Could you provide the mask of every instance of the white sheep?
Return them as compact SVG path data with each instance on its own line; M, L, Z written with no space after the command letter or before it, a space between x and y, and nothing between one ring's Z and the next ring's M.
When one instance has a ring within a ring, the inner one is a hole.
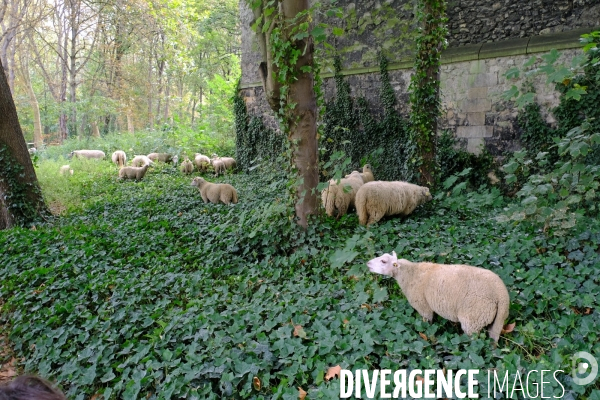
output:
M61 175L66 175L64 174L70 173L70 175L73 175L73 169L70 168L70 165L65 165L61 166L59 171Z
M174 155L172 159L172 162L174 166L177 166L178 164L179 159L178 155Z
M225 174L226 170L226 168L225 163L221 160L217 158L211 160L211 163L215 172L215 176L217 176L220 174Z
M141 180L145 175L146 172L150 165L145 165L141 167L135 167L129 166L120 168L118 175L119 179L134 179L137 181Z
M76 151L72 151L69 155L69 158L72 158L74 156L77 158L98 159L104 159L106 154L102 151L98 150L74 150Z
M352 173L345 176L346 178L349 177L354 174L359 174L361 177L364 183L366 183L374 181L374 177L373 173L372 168L369 164L365 164L363 167L363 172L361 173L357 171L353 171Z
M170 154L166 153L151 153L147 155L149 159L155 162L158 161L165 163L169 163L172 162L173 158L174 157Z
M359 172L355 171L344 178L340 179L339 183L333 179L329 181L329 186L322 191L321 195L322 203L328 216L332 216L337 215L338 218L346 214L349 208L355 206L355 197L357 192L364 183Z
M136 167L140 167L146 165L153 165L154 163L147 156L143 155L135 155L133 159L132 160L132 166Z
M225 164L225 168L229 170L232 170L236 168L237 164L235 159L231 157L220 157L220 160Z
M398 259L395 252L391 254L386 254L368 261L367 265L370 271L395 278L411 306L428 322L432 321L434 313L453 322L460 322L464 332L469 335L489 326L488 330L490 337L497 342L505 321L509 314L510 297L506 287L500 277L490 270L466 265L448 265L425 262L414 263L404 259Z
M184 161L181 164L180 169L182 173L186 174L190 174L193 172L194 168L194 166L192 162L186 157Z
M200 177L195 177L190 185L198 187L199 190L204 203L210 202L216 204L221 202L227 205L238 202L238 195L236 190L231 184L219 184L207 182L207 181Z
M203 172L207 170L209 165L211 164L211 161L209 157L205 155L199 154L201 153L196 153L195 155L194 162L198 171L199 171Z
M119 168L125 166L127 157L125 152L121 150L116 150L112 155L112 162L116 164Z
M32 147L28 149L29 154L31 155L35 155L37 153L37 149L34 147Z
M395 215L399 214L405 216L413 212L416 207L432 199L432 197L428 188L400 181L373 181L362 185L356 194L355 204L360 225L369 225L379 221L383 216Z

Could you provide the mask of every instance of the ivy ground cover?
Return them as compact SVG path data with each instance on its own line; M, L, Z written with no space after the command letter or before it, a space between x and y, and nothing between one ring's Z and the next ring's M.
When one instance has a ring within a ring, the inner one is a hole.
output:
M204 204L194 186L174 169L167 167L149 172L141 183L115 181L113 172L80 181L84 207L33 229L16 229L0 232L0 274L3 323L24 369L57 381L71 398L222 399L297 399L301 387L309 398L339 398L339 379L326 380L328 368L338 365L345 369L469 369L509 371L510 382L532 370L564 370L545 384L545 396L599 399L598 382L583 387L573 383L571 357L577 350L599 355L598 329L600 325L598 280L600 232L598 221L590 220L585 229L571 236L550 238L521 226L498 224L494 218L505 200L492 194L439 198L406 219L387 219L368 230L358 226L355 214L339 219L316 219L306 232L296 229L285 203L285 179L265 172L219 178L236 186L241 201L235 206ZM450 263L465 263L492 269L506 282L511 298L509 322L516 324L514 330L501 336L497 349L484 332L471 338L463 334L459 325L437 317L432 324L425 323L406 301L394 280L369 273L365 261L394 249L402 258ZM478 388L481 397L487 397L488 383L482 378ZM525 394L518 390L512 398L524 398Z

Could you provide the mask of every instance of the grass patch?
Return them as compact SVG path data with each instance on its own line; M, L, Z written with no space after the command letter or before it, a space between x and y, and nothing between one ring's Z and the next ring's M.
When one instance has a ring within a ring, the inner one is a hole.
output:
M204 204L188 178L169 166L150 170L142 182L116 182L116 168L105 162L84 165L70 179L52 175L62 161L41 161L38 170L47 200L50 187L69 213L33 230L14 229L0 233L0 292L3 320L10 323L9 337L26 370L57 380L71 398L84 399L103 392L105 398L177 398L220 399L298 398L298 386L308 391L308 398L339 398L339 380L324 381L326 369L337 364L349 369L480 369L484 378L488 369L509 370L511 384L516 374L532 370L565 370L557 376L568 398L598 398L598 384L578 387L571 380L571 355L580 350L600 354L598 337L600 288L598 280L600 224L592 219L575 236L550 238L523 225L498 224L494 218L506 201L493 192L442 195L406 219L385 219L369 230L358 226L356 215L315 220L306 232L297 229L284 202L286 180L278 174L267 172L223 176L215 181L231 183L238 190L240 203L230 206ZM501 337L496 349L485 332L470 338L462 333L459 325L439 318L427 325L406 301L395 282L368 272L365 263L372 257L394 250L404 259L467 264L493 269L505 281L511 297L510 322L517 323L514 332ZM552 379L544 386L544 396L561 395L561 387ZM294 324L303 326L307 338L293 336ZM487 380L480 378L479 393L487 398ZM253 386L253 377L260 379L260 391Z

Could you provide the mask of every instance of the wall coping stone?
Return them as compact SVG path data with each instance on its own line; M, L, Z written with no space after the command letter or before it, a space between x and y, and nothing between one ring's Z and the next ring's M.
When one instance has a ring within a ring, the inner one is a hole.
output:
M599 29L600 27L594 28L582 28L569 31L523 38L514 38L497 42L483 43L449 48L442 52L441 64L450 64L459 62L528 54L543 52L547 52L553 49L559 50L577 48L581 46L579 39L581 35ZM366 74L379 72L379 66L340 70L340 74L344 76ZM415 60L411 58L388 63L388 71L412 68ZM261 87L262 82L253 82L251 83L241 83L237 89ZM331 72L321 74L321 78L331 78L335 74Z

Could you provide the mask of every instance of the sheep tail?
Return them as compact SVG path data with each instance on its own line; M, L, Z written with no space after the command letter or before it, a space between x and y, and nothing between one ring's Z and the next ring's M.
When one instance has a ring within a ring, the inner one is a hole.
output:
M355 200L355 204L356 212L358 216L360 225L367 225L368 219L368 215L366 201L366 195L359 190L356 196Z
M238 203L238 195L236 191L234 190L233 189L232 196L232 201L234 204Z
M493 322L489 328L489 334L497 343L501 333L504 326L504 323L508 317L509 313L510 299L509 295L506 289L503 287L498 290L498 297L496 314L495 318Z

